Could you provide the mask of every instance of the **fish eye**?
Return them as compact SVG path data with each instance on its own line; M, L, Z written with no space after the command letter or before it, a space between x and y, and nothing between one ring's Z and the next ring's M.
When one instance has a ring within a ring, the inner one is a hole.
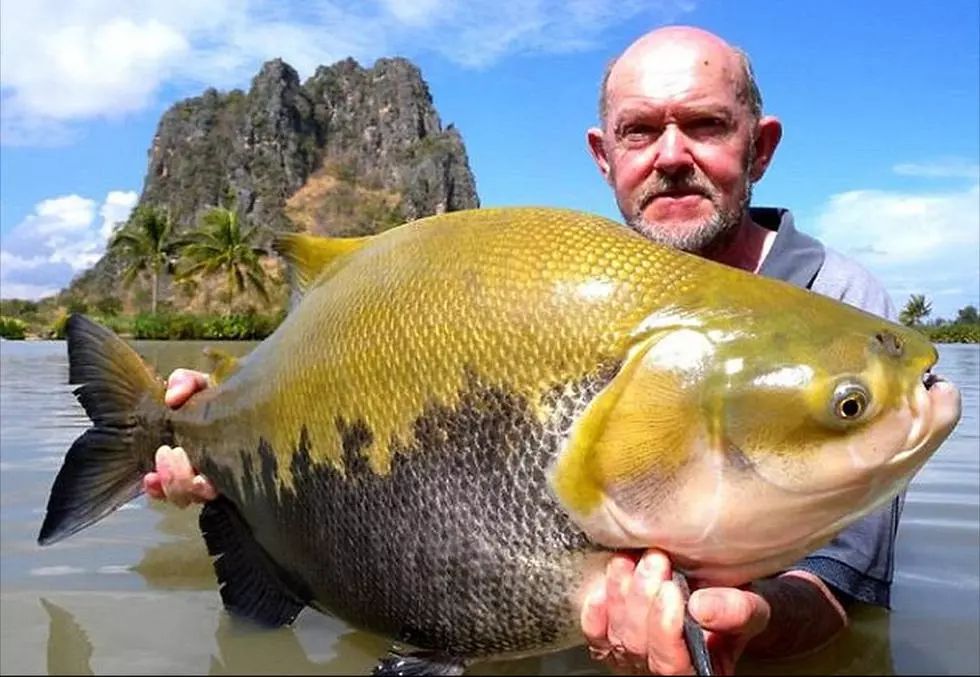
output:
M867 409L869 400L869 394L862 384L851 382L841 384L835 389L833 401L833 410L836 417L844 421L852 421L861 417Z

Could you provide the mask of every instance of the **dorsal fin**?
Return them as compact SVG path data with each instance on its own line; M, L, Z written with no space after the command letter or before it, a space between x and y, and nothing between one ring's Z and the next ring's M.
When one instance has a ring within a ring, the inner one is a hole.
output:
M325 267L331 262L342 256L358 249L369 241L371 237L347 238L332 238L320 237L302 233L289 233L276 236L273 241L273 249L287 260L292 266L294 287L300 294L304 293Z
M205 355L210 359L211 364L209 374L210 379L214 385L220 384L229 378L238 368L238 359L230 354L222 350L208 346L204 350Z

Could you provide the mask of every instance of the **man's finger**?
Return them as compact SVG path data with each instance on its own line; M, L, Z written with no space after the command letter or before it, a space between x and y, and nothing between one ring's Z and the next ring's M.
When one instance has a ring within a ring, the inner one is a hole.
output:
M163 446L157 450L155 457L156 468L161 480L161 485L165 498L179 507L186 507L191 502L192 484L194 473L186 454L180 447L174 448Z
M694 674L693 667L682 635L682 631L685 603L680 589L671 579L662 583L655 601L651 607L648 622L648 667L653 674L669 675Z
M218 496L217 488L204 476L199 474L194 476L192 483L192 492L195 498L199 501L210 501L216 499Z
M735 588L706 588L693 592L688 605L691 614L703 628L716 632L753 636L763 630L769 622L770 607L758 594Z
M619 631L619 637L627 651L642 659L646 656L648 636L647 624L650 609L659 591L661 584L670 577L670 562L665 554L656 550L648 550L637 562L625 600L626 615Z
M155 472L150 472L143 476L143 490L149 497L154 499L163 500L165 497L162 487L162 483L159 474Z
M173 371L168 379L165 401L166 405L172 408L176 408L180 406L196 392L208 387L207 375L201 372L180 368Z
M635 561L628 555L617 553L612 556L606 570L606 593L608 621L608 640L613 645L623 646L622 637L628 622L627 617L629 610L626 603L626 599L635 569Z
M586 595L581 614L581 624L584 635L590 647L601 650L608 648L607 633L608 620L606 608L606 587L605 578L596 581Z

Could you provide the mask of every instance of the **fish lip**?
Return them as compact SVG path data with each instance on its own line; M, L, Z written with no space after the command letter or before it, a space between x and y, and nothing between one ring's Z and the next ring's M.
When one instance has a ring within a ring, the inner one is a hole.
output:
M939 375L932 373L931 370L927 370L922 377L922 384L928 392L935 384L948 381L946 379Z
M923 375L921 386L916 388L916 394L909 402L910 410L916 419L907 439L905 451L894 456L889 463L901 463L917 455L935 439L941 439L932 449L932 454L949 434L960 417L962 402L958 388L946 379L927 370ZM942 412L945 406L952 405L956 410L948 422L943 421ZM947 399L952 397L956 401L951 403Z

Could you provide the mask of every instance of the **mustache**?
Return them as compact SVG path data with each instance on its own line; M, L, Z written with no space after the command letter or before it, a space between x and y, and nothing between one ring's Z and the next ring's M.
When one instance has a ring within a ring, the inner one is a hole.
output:
M714 202L718 194L714 187L706 177L691 174L679 176L673 176L661 174L657 174L646 184L642 188L638 196L638 202L640 209L644 208L652 201L658 197L680 193L699 194Z

